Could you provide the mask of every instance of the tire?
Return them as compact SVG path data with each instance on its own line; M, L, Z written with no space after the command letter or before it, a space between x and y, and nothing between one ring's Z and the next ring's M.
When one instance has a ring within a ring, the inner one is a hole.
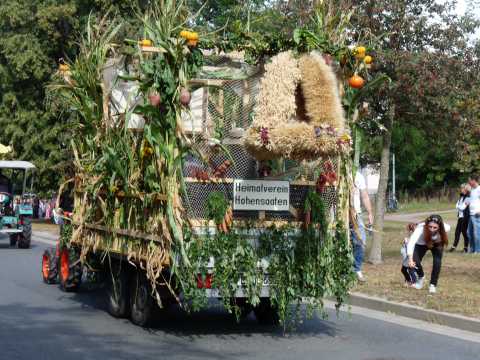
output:
M143 327L147 327L151 323L154 307L154 300L151 294L151 285L143 272L137 271L135 275L133 276L130 295L131 303L131 321L136 325Z
M81 282L82 272L83 268L76 250L72 248L70 249L65 248L60 251L59 258L59 275L60 289L65 292L74 292L78 291Z
M119 263L117 264L112 264L110 274L107 274L107 284L106 288L107 296L107 310L110 315L117 318L123 318L129 316L129 307L130 303L129 298L129 282L128 269L124 266L120 266L123 265Z
M16 234L12 234L11 236L10 234L10 247L15 247L17 245L18 237L20 237Z
M277 307L272 304L269 298L261 298L259 304L254 308L254 312L258 322L263 325L278 325L280 321Z
M31 219L26 217L27 218L23 218L23 232L19 235L18 242L18 247L21 249L26 249L30 248L31 242L32 230Z
M58 279L58 258L56 255L56 248L51 248L44 251L42 258L42 275L43 281L47 284L53 284L57 283Z

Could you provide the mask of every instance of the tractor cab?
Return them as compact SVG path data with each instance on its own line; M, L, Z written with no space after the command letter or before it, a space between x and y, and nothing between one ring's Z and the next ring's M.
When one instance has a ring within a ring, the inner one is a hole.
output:
M8 234L10 239L10 245L14 246L18 243L18 248L29 248L31 240L31 218L33 214L33 197L32 193L33 185L33 173L36 168L32 163L24 161L0 161L0 234Z

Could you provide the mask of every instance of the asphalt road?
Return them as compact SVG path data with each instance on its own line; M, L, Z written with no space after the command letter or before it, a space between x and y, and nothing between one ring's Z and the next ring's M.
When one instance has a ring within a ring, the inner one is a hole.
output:
M237 325L219 306L193 315L187 315L179 309L172 309L162 315L152 329L143 329L135 326L125 319L114 319L103 310L102 291L86 291L76 294L64 294L54 285L46 285L41 281L40 270L41 255L48 241L38 237L29 250L9 249L7 238L0 238L0 360L113 359L302 359L388 360L447 359L480 360L480 338L478 334L466 333L407 319L360 309L353 309L351 314L342 313L338 319L333 311L329 311L330 318L326 321L316 318L305 322L296 331L285 336L279 328L258 326L253 316Z

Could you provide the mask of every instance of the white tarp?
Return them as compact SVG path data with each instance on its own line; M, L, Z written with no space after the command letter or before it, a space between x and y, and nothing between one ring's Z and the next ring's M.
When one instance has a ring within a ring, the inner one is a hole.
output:
M205 88L200 88L192 92L190 107L190 111L182 111L182 121L183 129L188 133L201 133L204 127L203 120L203 113L204 111L203 106L204 94Z
M35 169L36 167L32 163L25 161L0 161L0 168L4 168L23 169Z
M145 124L144 119L142 116L132 113L134 107L142 101L142 97L139 93L139 87L137 82L133 81L124 81L118 76L126 76L130 75L124 69L124 58L115 58L108 61L103 73L104 83L106 87L105 91L111 91L111 100L110 109L111 113L115 118L123 114L128 115L128 121L127 128L132 129L143 129Z
M365 178L368 192L369 194L373 195L377 194L379 185L380 175L379 167L370 165L367 165L367 166L361 169L361 172Z

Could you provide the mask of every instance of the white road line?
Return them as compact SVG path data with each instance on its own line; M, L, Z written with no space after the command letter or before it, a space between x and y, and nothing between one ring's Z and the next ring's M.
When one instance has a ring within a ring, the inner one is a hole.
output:
M437 334L477 343L480 343L480 334L463 330L453 328L442 325L435 324L419 320L392 314L355 306L344 306L341 311L349 312L354 315L358 315L402 326ZM331 301L325 301L325 307L331 309L335 309L335 303Z

